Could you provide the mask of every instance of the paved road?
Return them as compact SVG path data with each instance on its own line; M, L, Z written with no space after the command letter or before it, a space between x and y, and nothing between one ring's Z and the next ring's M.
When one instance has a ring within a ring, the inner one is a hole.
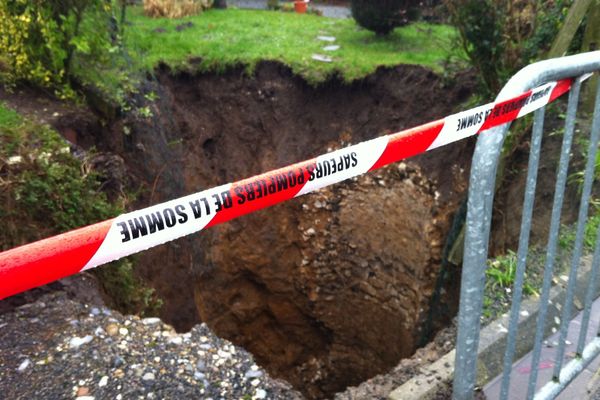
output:
M318 4L310 4L311 7L318 9L322 11L325 17L336 18L347 18L351 17L351 13L349 8L340 6L335 6ZM240 8L253 9L267 9L267 0L228 0L228 5Z

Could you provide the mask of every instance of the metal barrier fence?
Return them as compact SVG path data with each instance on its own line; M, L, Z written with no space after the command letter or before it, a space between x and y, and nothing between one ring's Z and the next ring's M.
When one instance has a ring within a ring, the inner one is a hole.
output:
M587 219L600 133L600 84L596 92L596 99L575 238L565 302L562 306L562 316L560 326L560 339L557 346L552 380L545 384L536 394L537 374L544 337L544 330L558 241L561 216L575 126L575 121L583 75L600 70L600 51L539 62L524 68L511 79L500 93L497 101L548 81L578 76L569 95L563 140L552 209L550 231L546 249L543 281L535 337L527 398L547 399L556 397L600 352L600 335L585 344L600 261L600 228L597 235L591 275L587 288L581 331L577 345L577 356L563 367L566 337L572 309L578 268L583 250L584 230ZM460 300L453 395L454 400L473 399L476 382L480 323L483 307L485 277L497 168L504 141L508 133L510 123L491 129L487 134L479 136L473 159L470 180ZM527 260L545 112L545 107L536 111L534 119L517 257L517 263L504 360L500 399L508 399L511 368L515 354L519 318Z

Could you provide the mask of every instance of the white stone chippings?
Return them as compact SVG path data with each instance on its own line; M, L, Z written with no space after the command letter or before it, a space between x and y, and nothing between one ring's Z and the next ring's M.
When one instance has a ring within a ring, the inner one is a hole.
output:
M107 385L108 383L108 376L103 376L100 380L98 384L98 387L103 387Z
M18 372L22 372L26 370L29 366L31 363L32 362L28 359L25 359L19 366L17 369Z
M78 337L74 337L70 339L69 344L70 348L77 348L81 346L82 345L89 343L93 340L93 336L89 335L86 336L82 338Z
M221 350L217 350L219 351L217 353L219 357L226 359L231 358L231 354L229 352Z
M248 370L245 374L244 376L247 378L258 378L262 377L263 374L262 371L256 370Z
M184 342L183 341L182 337L178 336L175 336L169 340L169 343L176 345L180 345Z
M150 372L146 372L142 377L142 380L146 381L155 380L155 376L154 373Z

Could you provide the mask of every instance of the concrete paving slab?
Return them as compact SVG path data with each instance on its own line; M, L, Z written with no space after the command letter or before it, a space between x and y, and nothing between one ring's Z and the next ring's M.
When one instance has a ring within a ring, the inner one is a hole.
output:
M532 354L530 352L513 364L511 375L511 382L509 394L509 399L522 399L526 397L530 374L532 369ZM559 332L556 332L546 339L542 352L541 360L538 366L538 379L536 387L538 390L547 382L551 380L555 363L559 336ZM570 400L577 399L584 399L589 397L587 386L600 365L600 357L598 357L557 397ZM570 322L566 341L565 354L563 361L563 366L575 357L583 312L579 312L575 318ZM600 298L593 303L590 321L587 332L586 343L597 335L600 322ZM498 375L484 387L484 392L489 399L495 399L499 398L502 375ZM558 330L560 325L556 325L554 329Z

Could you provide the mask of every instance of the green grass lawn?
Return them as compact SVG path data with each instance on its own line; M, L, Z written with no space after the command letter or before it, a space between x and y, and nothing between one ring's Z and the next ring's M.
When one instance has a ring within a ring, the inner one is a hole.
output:
M362 77L372 72L379 66L389 66L401 64L416 64L426 66L438 72L442 71L442 62L458 51L452 44L456 33L451 26L419 23L396 29L389 37L378 37L373 33L358 27L352 19L333 19L311 15L279 12L230 9L226 10L210 10L200 15L181 19L153 19L144 16L140 7L131 9L128 18L131 25L126 28L125 39L135 61L143 69L152 69L161 61L176 69L189 68L187 61L190 57L200 57L202 62L197 68L204 70L220 70L235 64L246 64L250 71L260 60L277 60L289 65L295 73L300 74L312 83L316 83L338 71L347 82ZM333 62L329 63L311 60L313 53L333 57ZM322 51L323 47L331 44L341 45L339 50L332 52ZM317 39L319 35L336 37L334 44ZM190 27L177 32L176 26L189 23L194 24Z

